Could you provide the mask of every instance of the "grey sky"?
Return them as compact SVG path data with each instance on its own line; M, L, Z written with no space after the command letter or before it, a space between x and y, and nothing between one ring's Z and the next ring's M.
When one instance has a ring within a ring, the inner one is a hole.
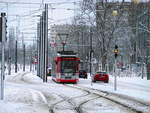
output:
M0 0L0 12L6 12L8 17L8 28L12 27L16 28L16 26L19 26L20 32L31 33L35 33L31 35L25 34L23 35L26 37L32 37L36 35L36 27L38 20L39 22L39 17L36 15L40 15L42 11L43 7L42 8L42 3L49 3L49 26L53 24L60 24L65 23L63 24L70 23L73 18L74 14L74 8L76 9L78 8L78 4L74 4L74 2L79 3L80 0ZM66 10L68 9L73 9L71 10ZM28 4L29 3L31 4ZM50 4L51 3L53 4Z

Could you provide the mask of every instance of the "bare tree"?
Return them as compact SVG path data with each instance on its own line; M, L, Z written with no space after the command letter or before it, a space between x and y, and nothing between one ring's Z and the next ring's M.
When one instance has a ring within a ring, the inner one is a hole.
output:
M128 8L129 4L130 3L125 3L124 0L121 2L109 2L106 0L101 0L98 2L94 3L93 0L85 0L83 1L82 12L82 17L86 18L85 20L86 23L92 25L90 26L95 26L96 24L96 28L93 32L97 39L96 40L95 55L97 58L100 63L101 61L102 66L102 70L105 70L106 65L108 58L108 57L112 57L112 53L113 46L114 44L118 44L119 42L117 43L118 38L116 37L122 36L124 28L127 27L128 29L129 25L127 20L128 16L128 11L124 9ZM112 12L113 10L117 10L118 13L119 14L114 17L112 16ZM128 35L132 33L126 32L126 34L129 38L130 36ZM131 47L129 44L129 48L131 51ZM129 39L128 41L130 41ZM109 54L110 52L111 54ZM116 35L117 34L119 35Z

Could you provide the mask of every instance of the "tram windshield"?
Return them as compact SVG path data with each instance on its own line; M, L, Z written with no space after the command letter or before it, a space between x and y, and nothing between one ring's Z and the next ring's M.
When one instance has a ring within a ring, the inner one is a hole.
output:
M64 73L75 73L77 70L78 65L78 61L73 61L69 60L71 61L62 61L61 66L61 72Z

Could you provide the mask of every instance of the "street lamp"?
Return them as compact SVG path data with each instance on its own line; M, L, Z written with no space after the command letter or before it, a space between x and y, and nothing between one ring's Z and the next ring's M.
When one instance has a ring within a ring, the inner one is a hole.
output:
M135 4L139 4L140 0L133 0L131 1Z
M113 10L112 13L113 16L117 16L118 15L118 11L117 10Z

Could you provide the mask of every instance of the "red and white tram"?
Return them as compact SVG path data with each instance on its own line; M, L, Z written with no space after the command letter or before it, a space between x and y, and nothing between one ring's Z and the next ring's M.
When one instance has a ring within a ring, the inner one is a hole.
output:
M80 60L73 51L59 51L57 55L54 60L53 67L53 71L54 73L52 77L53 80L60 83L77 83L79 80L79 64Z

